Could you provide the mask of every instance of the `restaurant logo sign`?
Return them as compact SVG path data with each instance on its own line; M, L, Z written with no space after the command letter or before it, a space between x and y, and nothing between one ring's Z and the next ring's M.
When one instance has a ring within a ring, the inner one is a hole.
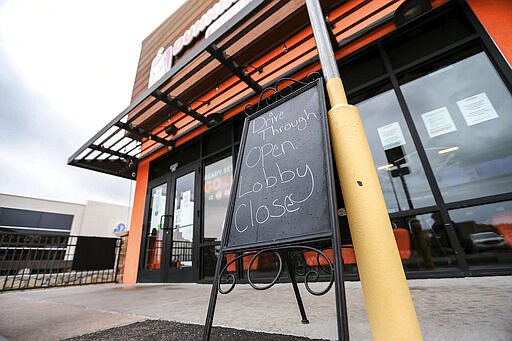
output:
M159 48L156 55L152 61L148 85L148 89L157 81L172 67L173 57L177 56L183 51L185 47L189 45L204 32L205 39L207 38L247 5L252 0L220 0L212 7L174 42L173 44L166 49L163 47Z

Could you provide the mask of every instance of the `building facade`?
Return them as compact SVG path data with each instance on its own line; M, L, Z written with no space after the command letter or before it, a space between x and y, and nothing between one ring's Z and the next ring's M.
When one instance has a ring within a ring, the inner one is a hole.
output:
M20 196L0 193L0 231L7 233L42 235L63 235L105 237L114 237L114 229L121 223L128 229L128 220L131 214L130 208L125 206L89 200L84 204L65 202Z
M459 0L407 1L382 0L366 1L321 1L336 57L349 102L359 107L406 274L410 278L472 276L512 274L512 136L508 131L512 124L512 41L507 37L512 28L512 4L508 1ZM69 159L70 164L136 180L136 186L124 277L125 282L188 282L212 281L245 116L244 107L267 97L264 89L285 78L304 80L312 73L321 71L304 1L223 0L219 1L189 0L144 40L132 95L132 104ZM353 253L343 253L347 278L357 278L357 263ZM256 271L263 277L274 269L274 260L261 258ZM344 243L350 244L349 230L345 218L340 216ZM337 187L339 208L343 208L343 190Z

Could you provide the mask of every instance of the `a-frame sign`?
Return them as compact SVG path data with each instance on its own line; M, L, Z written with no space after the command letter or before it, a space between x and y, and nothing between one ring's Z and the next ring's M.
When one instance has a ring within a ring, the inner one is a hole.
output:
M234 275L229 275L230 289L221 290L221 278L230 264L242 257L253 257L248 267L247 279L257 289L266 289L272 286L280 276L283 259L286 263L303 322L308 322L297 286L289 251L313 252L322 260L331 276L331 280L326 289L321 292L312 291L308 284L311 277L318 277L316 270L302 274L306 287L312 294L324 294L335 283L339 339L347 339L347 322L342 271L340 236L336 211L336 203L323 81L318 79L246 118L233 183L212 289L203 339L209 340L218 291L225 294L233 289L236 279ZM250 273L251 267L257 256L266 252L273 252L279 260L278 274L270 284L258 287L252 283ZM318 245L332 249L333 261L319 249ZM239 254L224 265L226 254Z

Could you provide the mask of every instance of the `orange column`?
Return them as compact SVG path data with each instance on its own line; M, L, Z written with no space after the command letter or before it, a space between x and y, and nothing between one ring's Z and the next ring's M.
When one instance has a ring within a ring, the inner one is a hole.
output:
M509 38L512 31L512 2L509 0L495 0L491 1L485 0L466 0L478 18L498 47L510 65L512 60L512 39Z
M143 230L144 211L146 198L146 194L148 182L149 164L149 160L145 160L139 163L136 181L136 185L129 233L127 243L128 243L123 278L123 283L134 284L137 280L137 276L139 260L141 241Z

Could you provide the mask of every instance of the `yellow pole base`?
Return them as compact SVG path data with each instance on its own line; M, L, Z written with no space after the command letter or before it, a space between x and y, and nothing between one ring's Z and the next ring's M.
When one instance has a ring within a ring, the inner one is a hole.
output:
M398 251L376 170L358 109L354 106L346 104L346 98L339 78L333 78L326 84L332 108L328 113L331 141L336 162L356 257L358 270L365 299L368 317L374 340L397 341L409 341L422 340L422 336Z

